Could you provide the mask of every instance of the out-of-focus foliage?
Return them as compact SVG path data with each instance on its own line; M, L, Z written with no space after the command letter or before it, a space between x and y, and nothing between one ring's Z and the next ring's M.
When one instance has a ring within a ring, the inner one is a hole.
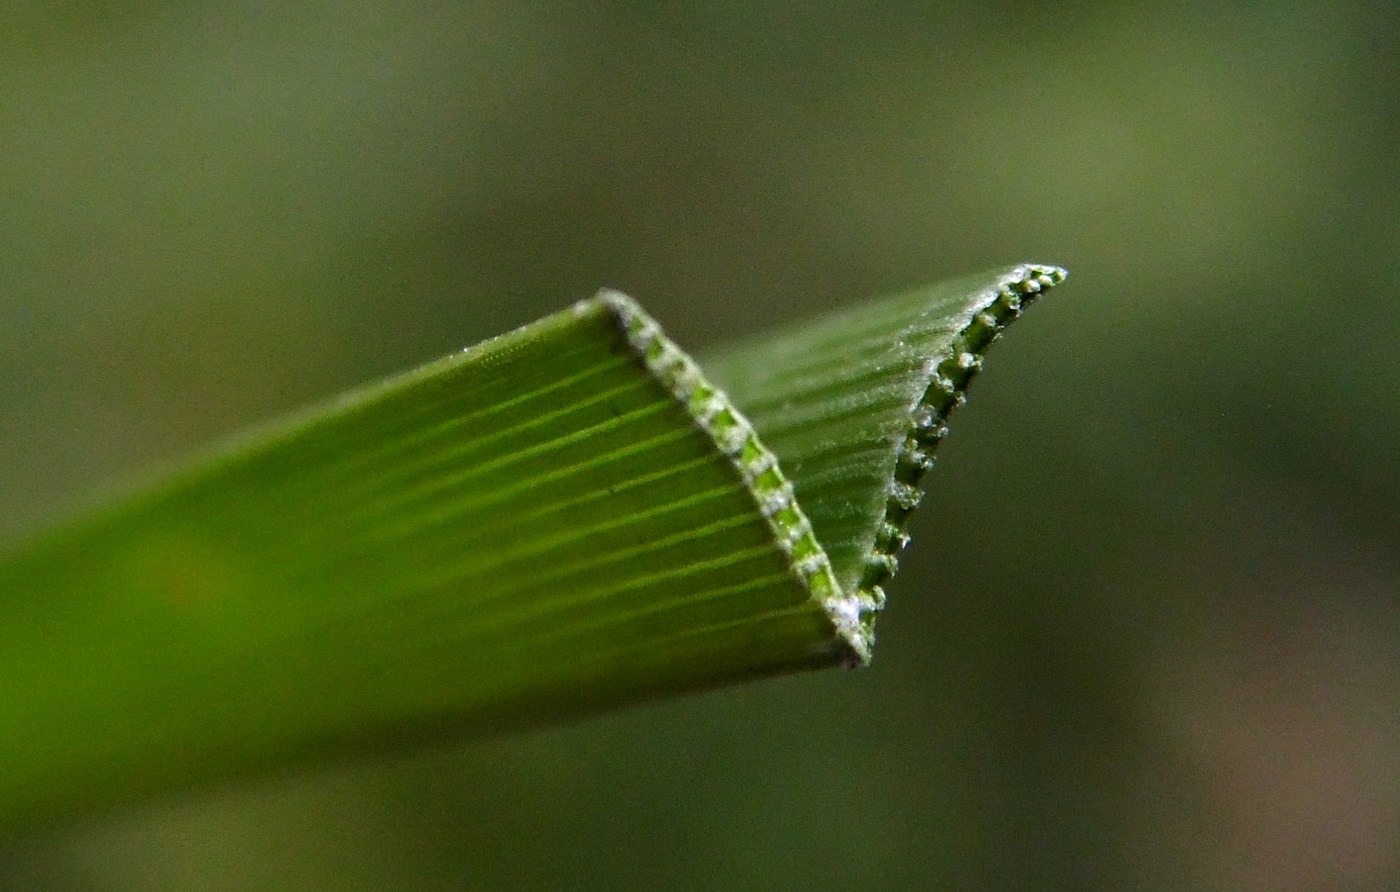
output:
M44 889L600 887L604 888L1393 888L1400 883L1400 412L1398 16L1391 4L705 4L690 13L648 5L312 3L278 8L210 2L6 8L0 88L0 536L20 536L114 477L300 403L479 339L611 284L639 295L688 347L875 293L1024 256L1064 263L1075 279L1002 349L945 444L923 512L960 517L965 543L913 550L894 586L872 670L791 678L535 734L153 807L5 849L0 885Z

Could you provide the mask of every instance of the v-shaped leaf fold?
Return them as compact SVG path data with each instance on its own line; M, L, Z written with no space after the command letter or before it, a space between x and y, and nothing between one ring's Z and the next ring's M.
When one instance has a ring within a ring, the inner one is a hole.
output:
M20 826L150 794L286 768L312 758L413 740L550 722L635 701L787 671L869 661L874 622L934 449L989 345L1029 302L1064 277L1057 268L1027 265L886 299L692 360L629 298L607 291L546 319L259 431L100 512L13 551L0 562L0 824Z

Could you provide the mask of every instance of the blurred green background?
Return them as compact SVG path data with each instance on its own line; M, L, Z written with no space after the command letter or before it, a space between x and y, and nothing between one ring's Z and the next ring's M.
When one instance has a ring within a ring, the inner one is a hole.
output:
M955 3L463 4L358 2L3 4L0 27L0 541L18 538L91 499L94 490L235 429L521 324L608 284L636 295L691 348L908 285L1027 259L1066 265L1073 276L999 347L943 450L924 512L962 519L957 541L918 535L894 585L873 669L794 677L648 707L552 731L406 755L137 809L0 850L0 887L20 889L1397 889L1400 881L1400 16L1394 3Z

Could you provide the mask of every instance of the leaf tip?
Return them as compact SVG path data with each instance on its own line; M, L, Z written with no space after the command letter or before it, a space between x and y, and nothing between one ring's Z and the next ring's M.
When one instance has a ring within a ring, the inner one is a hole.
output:
M1019 265L1006 274L999 283L999 288L1006 288L1022 294L1038 294L1049 289L1062 282L1068 275L1068 271L1061 267L1050 265L1028 263Z
M968 386L980 369L987 349L1032 301L1064 280L1069 272L1058 266L1025 263L998 276L991 287L969 304L960 325L941 349L931 352L922 363L923 394L909 413L903 442L896 448L894 473L887 483L885 513L866 558L857 589L877 605L860 621L867 639L873 641L873 619L884 599L880 585L894 576L898 568L896 555L911 542L905 524L922 499L924 478L933 466L933 453L947 433L947 416L964 403Z

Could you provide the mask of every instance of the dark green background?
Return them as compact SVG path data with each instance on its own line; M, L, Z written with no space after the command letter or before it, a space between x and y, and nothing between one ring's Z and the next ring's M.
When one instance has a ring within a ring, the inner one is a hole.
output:
M891 596L873 669L789 678L636 710L565 729L418 754L144 808L0 851L0 886L31 889L1393 889L1400 885L1400 82L1400 17L1391 3L1098 4L358 3L3 4L0 62L0 539L14 539L92 498L94 489L239 427L521 324L608 284L632 292L691 348L904 286L1026 259L1065 265L1073 276L1001 344L943 450L924 512L959 520L960 536L939 541L925 516Z

